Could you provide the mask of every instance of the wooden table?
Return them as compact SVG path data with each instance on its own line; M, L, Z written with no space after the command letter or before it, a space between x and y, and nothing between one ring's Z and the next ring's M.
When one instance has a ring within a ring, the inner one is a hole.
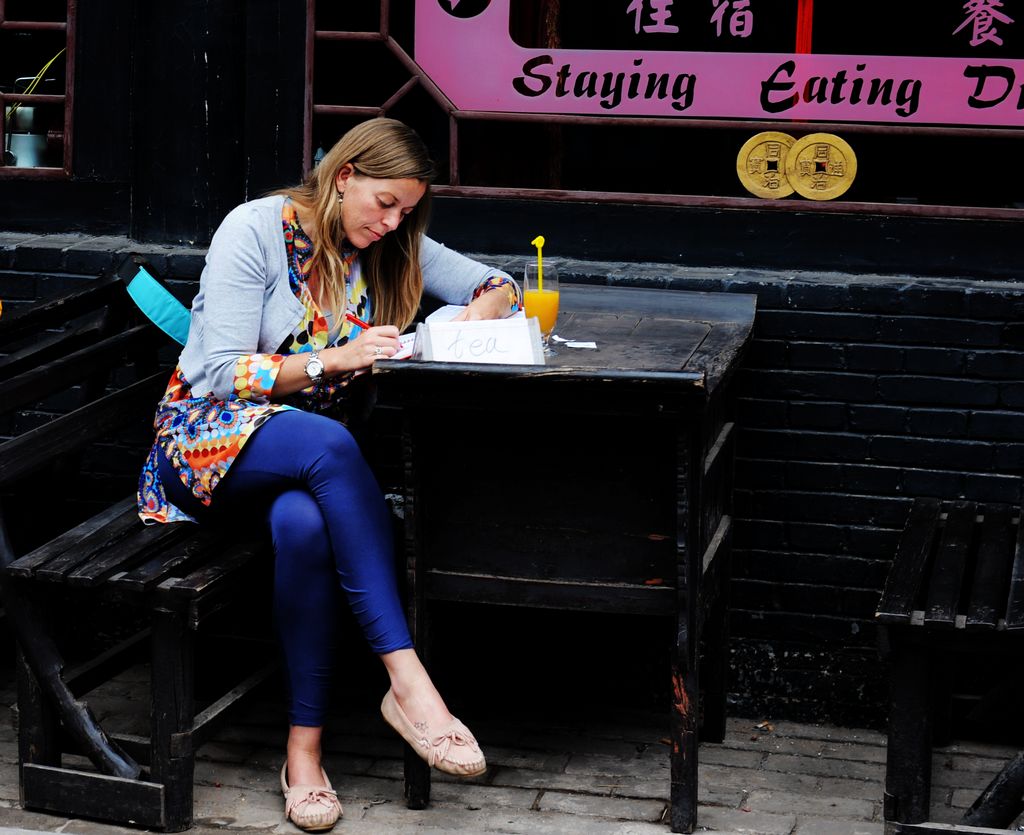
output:
M407 568L410 622L420 651L429 654L428 615L433 600L608 612L664 615L674 622L671 727L671 795L673 832L691 832L696 823L700 640L705 638L703 736L720 741L724 733L726 594L731 536L730 500L734 427L730 414L729 384L752 329L755 297L563 284L557 334L568 339L596 341L597 350L561 347L545 367L417 362L377 363L374 373L384 397L403 406ZM429 774L410 750L406 760L407 794L412 808L429 802Z

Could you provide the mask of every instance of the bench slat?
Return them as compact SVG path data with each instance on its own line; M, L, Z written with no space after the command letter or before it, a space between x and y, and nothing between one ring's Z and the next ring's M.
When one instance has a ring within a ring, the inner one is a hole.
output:
M135 513L136 501L135 497L129 497L85 521L48 542L26 555L19 558L8 567L7 572L13 576L27 577L39 566L63 553L72 546L78 547L82 540L123 514Z
M101 554L83 563L66 575L66 582L74 586L95 586L115 572L129 570L144 561L158 549L162 549L187 537L190 532L184 525L145 525L136 518L135 525L126 536L106 547Z
M59 582L66 581L72 572L105 554L108 550L138 531L142 524L135 511L129 510L85 538L73 547L40 566L32 573L35 579L50 582Z
M198 597L211 590L214 585L248 563L269 546L269 536L265 542L263 538L241 542L228 548L224 553L183 578L169 579L160 584L160 589L176 596L190 598Z
M207 559L209 554L223 551L232 535L228 530L214 527L201 527L187 523L175 524L185 530L184 538L129 571L110 579L110 584L135 592L147 591L174 574L186 574L194 570L193 565Z
M1018 526L1006 612L1006 626L1007 630L1024 628L1024 516Z
M917 597L923 574L937 531L940 506L938 501L933 499L918 499L913 502L899 547L886 581L885 587L875 616L884 622L901 622L910 620L914 603Z
M978 627L995 628L1004 613L1003 608L1006 597L1011 557L1011 532L1012 514L1009 508L988 508L984 516L975 572L971 588L971 599L966 621L967 627Z
M939 547L932 569L927 598L925 620L929 624L947 624L954 627L960 599L966 561L973 535L977 510L973 503L948 503L947 508L947 517Z
M166 388L169 372L162 370L132 385L104 397L0 445L0 488L5 487L19 478L37 470L67 453L87 446L97 438L138 420L140 415L155 412L158 398Z
M113 518L106 524L83 536L79 541L71 543L71 547L65 548L61 551L51 550L50 559L43 561L39 560L32 570L19 572L12 569L11 573L16 576L31 577L51 582L64 580L66 574L83 562L88 560L128 534L138 522L137 514L128 509Z

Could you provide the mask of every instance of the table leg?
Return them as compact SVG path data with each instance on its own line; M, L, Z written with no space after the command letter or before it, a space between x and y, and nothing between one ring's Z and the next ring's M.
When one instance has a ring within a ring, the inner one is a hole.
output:
M728 615L732 528L730 518L723 518L721 543L713 557L712 566L705 572L703 582L713 588L701 588L701 595L712 600L706 615L699 645L702 650L700 674L703 690L701 705L700 737L705 741L720 743L724 741L726 729L726 708L729 668Z
M700 556L694 559L693 549L697 520L691 501L696 494L691 475L702 470L702 465L693 459L699 446L692 437L694 427L686 427L676 437L676 519L677 555L675 643L672 665L672 708L670 716L670 768L671 772L670 819L672 832L692 833L697 823L697 784L698 726L700 706L699 689L699 631L695 608L699 603L699 576L697 567L701 562Z
M426 809L430 802L431 779L429 766L414 752L407 742L404 747L404 771L406 804L408 809L419 810Z
M670 743L671 787L670 800L671 828L673 832L692 833L697 823L697 753L698 749L697 714L699 699L698 677L695 664L681 665L677 663L672 666L672 708L670 720Z
M406 808L418 810L425 809L429 805L431 790L431 775L429 766L408 743L404 743L404 765ZM428 645L424 638L425 631L421 616L418 628L413 631L418 647L423 647L419 651L425 663L429 660L426 651Z
M700 726L700 734L702 739L709 742L720 743L724 741L726 729L726 704L728 673L728 650L727 607L720 599L709 614L703 639L705 651L701 666L701 678L705 690L701 699L702 719Z
M422 568L422 562L419 514L421 493L415 464L416 450L412 418L408 413L403 417L402 438L406 489L403 532L404 536L405 572L409 629L416 649L429 672L430 641L426 605L422 591L420 572ZM430 768L409 745L404 745L404 777L407 808L417 810L426 808L430 802L431 780Z

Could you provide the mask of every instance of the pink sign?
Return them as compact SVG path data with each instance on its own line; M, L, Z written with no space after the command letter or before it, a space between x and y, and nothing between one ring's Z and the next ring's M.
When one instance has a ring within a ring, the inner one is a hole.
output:
M602 115L877 122L1024 127L1024 60L762 53L577 50L525 48L514 43L509 33L509 0L416 0L415 60L459 110Z

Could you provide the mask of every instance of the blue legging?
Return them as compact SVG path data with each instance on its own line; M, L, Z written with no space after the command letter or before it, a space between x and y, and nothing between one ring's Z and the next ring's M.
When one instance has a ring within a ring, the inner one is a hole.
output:
M275 556L274 615L284 652L291 696L290 723L317 728L323 724L336 642L339 585L374 652L382 654L413 646L395 583L391 521L378 486L353 437L343 425L329 418L291 409L276 414L250 436L222 482L217 486L209 509L191 495L169 463L161 455L160 476L169 501L201 520L236 513L246 520L267 512Z

